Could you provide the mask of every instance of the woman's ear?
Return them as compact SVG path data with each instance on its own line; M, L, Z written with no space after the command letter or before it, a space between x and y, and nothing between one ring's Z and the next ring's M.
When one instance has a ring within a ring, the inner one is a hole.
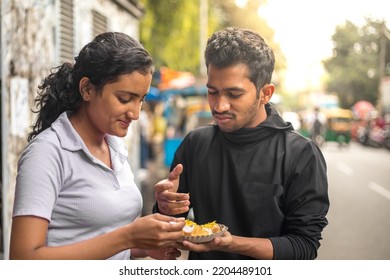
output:
M90 78L84 77L80 79L79 86L79 91L81 95L83 100L85 101L89 101L91 97L92 90L92 86L89 79Z
M266 84L261 90L262 93L261 98L261 103L263 104L267 104L270 100L274 92L275 88L274 84Z

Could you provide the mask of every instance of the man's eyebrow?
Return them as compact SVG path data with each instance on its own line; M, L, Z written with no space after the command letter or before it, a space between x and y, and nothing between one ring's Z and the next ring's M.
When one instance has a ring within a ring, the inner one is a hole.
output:
M213 89L219 91L236 91L243 92L246 90L240 87L229 87L221 89L220 90L213 86L208 84L206 84L206 87L210 89Z

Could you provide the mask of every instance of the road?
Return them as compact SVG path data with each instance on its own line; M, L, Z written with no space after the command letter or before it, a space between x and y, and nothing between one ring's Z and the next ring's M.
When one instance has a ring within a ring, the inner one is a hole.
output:
M357 143L351 143L350 148L340 149L332 143L322 148L328 167L329 192L331 205L328 216L329 224L323 232L323 240L319 252L318 259L343 260L390 260L390 151L385 149L365 147Z

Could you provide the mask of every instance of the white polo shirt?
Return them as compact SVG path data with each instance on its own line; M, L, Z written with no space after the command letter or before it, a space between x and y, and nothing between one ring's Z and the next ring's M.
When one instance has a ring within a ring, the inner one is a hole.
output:
M70 123L66 111L53 123L51 127L42 132L26 147L19 160L13 216L33 215L47 219L49 223L47 239L47 246L56 246L69 244L88 239L111 231L121 226L132 222L140 215L142 207L142 196L134 181L134 177L128 162L128 152L121 138L109 135L105 136L109 146L113 170L109 168L90 153L81 138ZM109 258L113 259L130 259L130 253L129 249Z

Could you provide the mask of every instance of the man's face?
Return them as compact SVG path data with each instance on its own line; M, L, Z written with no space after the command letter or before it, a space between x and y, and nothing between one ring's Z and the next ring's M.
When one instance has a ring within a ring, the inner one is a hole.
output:
M208 67L208 80L207 84L208 90L208 100L210 109L217 124L222 131L228 132L232 132L244 127L254 127L258 125L264 120L260 107L260 98L257 98L255 85L248 79L248 67L244 64L239 64L223 68L218 68L210 64Z

